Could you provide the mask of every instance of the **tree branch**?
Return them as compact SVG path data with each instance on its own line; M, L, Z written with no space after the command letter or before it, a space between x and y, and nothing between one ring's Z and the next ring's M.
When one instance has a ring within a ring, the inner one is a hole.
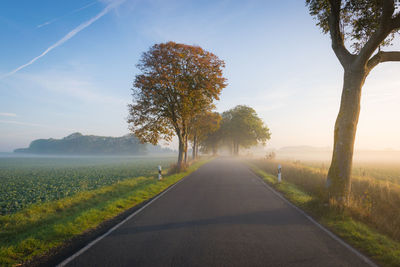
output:
M364 65L370 58L374 52L385 39L388 35L393 29L393 25L392 16L394 12L394 0L382 0L382 14L380 20L378 29L375 31L360 52L357 59L357 63Z
M398 13L392 20L392 29L395 30L399 29L400 27L400 13Z
M400 61L400 51L389 51L391 52L380 51L371 58L368 62L367 66L369 71L373 69L374 67L380 63L387 62L393 62Z
M346 48L344 44L343 34L340 29L340 18L341 0L329 0L331 10L328 21L330 34L332 42L332 48L343 67L346 68L352 55Z

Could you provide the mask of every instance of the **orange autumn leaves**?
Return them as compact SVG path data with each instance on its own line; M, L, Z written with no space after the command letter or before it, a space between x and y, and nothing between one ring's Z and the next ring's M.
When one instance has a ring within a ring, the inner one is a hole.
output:
M197 117L210 112L215 108L214 101L219 100L219 96L222 90L227 85L222 71L225 66L225 62L210 52L206 51L200 47L172 42L153 45L148 51L143 53L137 66L141 73L136 75L133 85L133 103L129 105L129 113L128 122L131 130L141 141L155 144L162 139L170 141L175 134L179 138L178 170L187 158L188 139L198 126L195 122Z

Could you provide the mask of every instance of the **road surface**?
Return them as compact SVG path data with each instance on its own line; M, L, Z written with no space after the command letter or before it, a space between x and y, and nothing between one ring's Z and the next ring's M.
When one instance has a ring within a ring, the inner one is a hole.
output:
M230 159L217 159L204 165L125 223L68 263L67 266L368 266L365 262L353 252L335 240L275 194L243 164L238 161Z

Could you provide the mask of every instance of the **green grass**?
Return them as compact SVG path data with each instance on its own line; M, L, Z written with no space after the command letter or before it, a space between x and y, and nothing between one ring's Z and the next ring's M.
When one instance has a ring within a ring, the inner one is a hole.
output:
M0 265L16 265L30 260L34 257L46 254L50 250L59 246L67 241L96 227L105 221L111 219L124 211L141 203L153 197L192 172L209 160L203 160L195 163L182 173L170 175L159 181L154 176L125 179L109 186L104 186L99 189L77 193L73 196L50 202L32 205L28 208L9 215L0 216Z
M308 191L303 187L284 180L280 183L277 182L276 176L266 172L259 167L259 162L254 163L246 162L253 171L266 182L278 191L282 193L287 199L297 206L300 207L329 229L342 238L347 242L367 255L378 263L384 266L400 266L400 242L397 241L379 232L372 226L361 221L366 218L360 218L350 211L346 211L343 213L325 204L320 195L315 193L315 190ZM299 173L299 175L307 175Z

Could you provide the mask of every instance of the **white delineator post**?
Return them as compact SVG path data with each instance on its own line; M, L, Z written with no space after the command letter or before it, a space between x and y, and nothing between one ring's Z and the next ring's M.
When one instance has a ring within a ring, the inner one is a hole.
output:
M278 168L278 181L280 184L281 180L281 166L279 163Z
M158 169L158 180L162 180L162 168L159 164Z

